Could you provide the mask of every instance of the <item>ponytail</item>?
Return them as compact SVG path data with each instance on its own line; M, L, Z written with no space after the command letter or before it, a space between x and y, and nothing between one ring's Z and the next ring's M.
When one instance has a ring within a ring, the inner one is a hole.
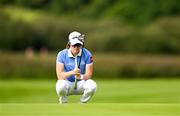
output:
M67 49L71 48L70 47L70 42L68 42L66 46Z

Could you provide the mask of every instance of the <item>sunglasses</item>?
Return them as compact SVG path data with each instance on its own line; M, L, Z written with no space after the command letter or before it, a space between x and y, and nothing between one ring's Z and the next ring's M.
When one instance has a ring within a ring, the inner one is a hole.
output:
M81 47L83 45L79 44L76 44L71 46L75 47L73 48L77 47Z

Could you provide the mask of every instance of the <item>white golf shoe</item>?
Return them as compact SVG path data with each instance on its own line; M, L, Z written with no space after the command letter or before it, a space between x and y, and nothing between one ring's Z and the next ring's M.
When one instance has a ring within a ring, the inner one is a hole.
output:
M82 96L80 100L81 103L86 103L90 100L91 96L92 95L82 95Z
M62 104L63 104L68 102L67 97L68 96L61 96L59 99L59 103Z

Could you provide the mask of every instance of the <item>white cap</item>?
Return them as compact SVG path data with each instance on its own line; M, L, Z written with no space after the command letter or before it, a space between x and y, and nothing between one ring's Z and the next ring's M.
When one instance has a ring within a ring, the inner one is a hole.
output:
M85 36L80 33L75 31L74 31L70 33L69 36L69 41L71 45L79 44L83 45L84 38L83 37Z

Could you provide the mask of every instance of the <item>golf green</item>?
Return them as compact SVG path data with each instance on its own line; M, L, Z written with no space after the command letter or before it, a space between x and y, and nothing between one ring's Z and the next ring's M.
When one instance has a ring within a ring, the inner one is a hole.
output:
M43 116L76 116L80 115L95 116L106 116L104 115L113 116L155 116L176 116L180 115L180 80L178 79L166 80L168 79L159 79L157 80L103 80L96 80L98 87L97 91L89 103L85 104L80 104L79 101L80 96L69 96L67 104L58 105L58 100L55 89L55 85L56 81L54 80L14 80L0 81L0 116L34 116L38 115Z
M120 116L153 116L151 115L160 116L173 116L180 115L180 104L165 104L145 103L99 103L81 104L77 104L73 103L60 105L61 104L49 104L51 103L45 104L47 103L41 104L34 104L36 103L30 104L32 103L26 104L22 104L24 103L18 104L14 103L14 104L9 103L7 104L0 104L0 115L3 116L34 116L38 115L47 116L77 116L81 115L94 116Z

